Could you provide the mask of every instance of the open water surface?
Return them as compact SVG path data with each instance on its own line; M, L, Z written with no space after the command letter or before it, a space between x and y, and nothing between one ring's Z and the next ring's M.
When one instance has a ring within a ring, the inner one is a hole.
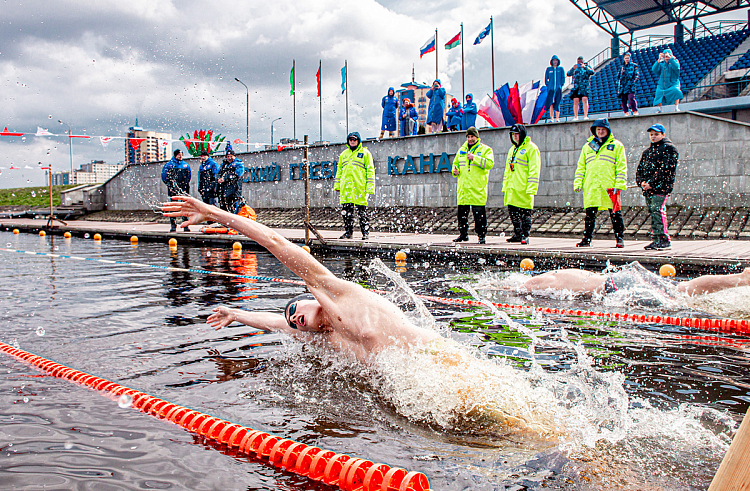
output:
M706 489L750 401L750 338L668 326L607 323L583 318L495 313L483 308L425 303L428 314L392 281L393 272L365 258L320 258L336 274L372 287L388 289L414 320L451 338L451 364L424 353L385 352L369 368L275 334L261 333L237 324L216 332L204 323L213 306L223 305L280 312L289 298L304 291L300 286L153 268L0 252L0 340L61 363L222 418L309 444L426 473L435 490L554 489ZM40 375L35 369L2 355L0 364L0 489L195 489L282 490L323 489L327 487L209 445L174 425L155 419L67 381ZM66 239L0 232L0 245L12 249L282 278L296 278L268 253L180 246L175 252L161 244ZM580 300L563 294L539 298L485 288L499 283L523 280L516 274L503 274L501 264L420 264L411 264L399 275L416 294L468 298L472 294L498 302L651 313L654 309L606 299ZM669 305L671 315L689 315L696 309L717 315L747 315L747 291L739 289L683 305ZM510 432L471 414L476 406L522 411L541 431Z

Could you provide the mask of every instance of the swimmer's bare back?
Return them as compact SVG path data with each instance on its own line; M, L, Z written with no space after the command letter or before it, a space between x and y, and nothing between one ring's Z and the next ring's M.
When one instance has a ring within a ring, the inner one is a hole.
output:
M606 276L596 273L579 269L564 269L547 272L530 279L521 287L529 291L537 291L550 289L559 290L566 290L577 293L584 294L589 294L602 289L606 280Z

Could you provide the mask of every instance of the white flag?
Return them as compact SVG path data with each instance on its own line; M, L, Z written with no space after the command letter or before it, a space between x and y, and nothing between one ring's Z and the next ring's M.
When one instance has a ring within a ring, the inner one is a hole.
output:
M49 136L54 135L46 129L44 129L38 126L37 129L35 136Z
M113 137L104 136L100 136L99 138L102 145L104 149L106 149L108 145L113 139Z

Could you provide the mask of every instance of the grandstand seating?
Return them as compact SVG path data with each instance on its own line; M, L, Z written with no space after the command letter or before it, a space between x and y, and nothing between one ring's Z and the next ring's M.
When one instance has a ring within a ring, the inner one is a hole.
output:
M652 106L657 80L651 69L660 54L665 48L670 48L681 65L680 79L682 91L685 95L718 64L723 60L749 36L750 30L746 28L742 30L680 42L645 48L634 51L631 59L639 66L639 78L637 82L636 98L640 107ZM591 79L591 92L589 98L590 113L622 110L617 91L617 80L622 64L621 56L605 64ZM572 116L572 101L566 93L561 108L563 116ZM734 64L744 61L746 67L750 67L750 51Z
M750 51L748 51L737 60L728 70L734 70L745 69L750 68Z

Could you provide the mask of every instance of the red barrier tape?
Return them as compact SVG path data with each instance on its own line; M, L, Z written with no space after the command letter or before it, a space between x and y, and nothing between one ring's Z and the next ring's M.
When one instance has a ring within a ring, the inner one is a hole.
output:
M194 410L183 407L118 384L71 368L0 342L0 351L31 364L50 375L120 397L124 394L132 396L131 406L146 414L169 421L203 437L264 460L277 468L337 487L345 491L429 491L429 481L424 474L372 462L325 450L249 428Z

